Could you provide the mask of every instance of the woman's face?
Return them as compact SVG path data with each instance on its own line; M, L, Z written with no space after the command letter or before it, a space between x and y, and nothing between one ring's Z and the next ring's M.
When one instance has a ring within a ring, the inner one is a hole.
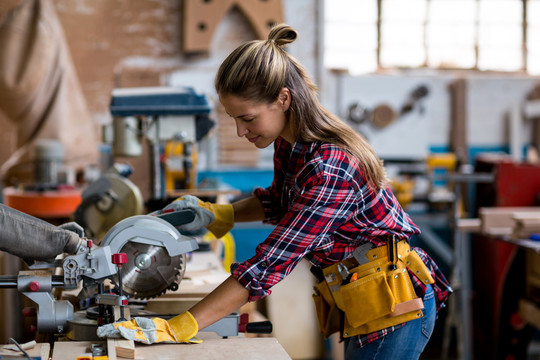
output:
M294 141L291 136L286 113L290 105L290 94L289 89L283 88L275 102L269 104L265 103L258 103L233 95L224 95L219 97L221 103L224 107L226 111L235 121L237 129L237 133L239 137L244 137L258 148L265 148L271 144L278 136L282 136L288 142L293 143Z

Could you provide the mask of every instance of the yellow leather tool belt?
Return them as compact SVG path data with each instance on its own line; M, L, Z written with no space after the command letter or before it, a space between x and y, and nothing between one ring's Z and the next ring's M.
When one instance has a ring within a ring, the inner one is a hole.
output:
M322 269L325 280L318 283L315 287L314 299L316 307L320 332L326 337L338 331L342 325L343 337L366 334L422 317L423 301L417 297L409 275L408 269L426 284L433 284L434 280L426 266L416 252L412 250L405 239L396 244L390 241L388 246L382 246L368 250L366 263L360 264L353 257L338 263ZM394 245L392 253L390 247L390 243Z

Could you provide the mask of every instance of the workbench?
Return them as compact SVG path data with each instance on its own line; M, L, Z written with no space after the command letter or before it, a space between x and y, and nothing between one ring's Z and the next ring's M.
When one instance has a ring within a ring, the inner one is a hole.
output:
M135 358L138 360L167 360L180 359L184 360L193 359L231 359L240 360L244 359L249 360L280 360L291 359L275 338L248 338L241 336L224 339L212 333L199 333L198 337L204 340L199 344L157 344L147 345L139 343L135 343ZM80 354L88 353L92 342L84 341L66 341L64 342L55 342L52 351L52 360L73 360Z
M196 336L204 340L201 344L157 344L147 345L135 342L135 359L163 360L172 359L268 359L292 359L275 337L255 337L241 333L237 336L230 336L225 339L213 332L206 332L202 331ZM157 298L149 299L144 309L158 314L177 314L187 310L206 295L212 291L230 275L223 267L219 258L214 251L196 251L190 254L183 280L179 283L179 289L175 291L168 291ZM83 341L56 341L52 349L52 360L73 360L78 356L89 352L90 345L97 342ZM249 321L260 321L266 319L256 318L252 312ZM246 312L241 308L240 313Z
M204 341L200 344L156 344L148 345L140 343L135 343L135 359L140 360L149 359L153 360L182 359L250 359L270 360L291 359L291 358L275 337L247 337L242 333L237 336L231 336L225 339L212 332L199 332L197 337ZM197 251L192 253L186 267L186 273L177 291L169 291L157 298L149 300L145 309L159 313L179 313L186 310L214 289L230 275L224 270L218 257L213 251ZM79 355L88 353L92 342L88 341L56 341L52 349L52 360L73 360ZM261 319L249 319L253 322Z

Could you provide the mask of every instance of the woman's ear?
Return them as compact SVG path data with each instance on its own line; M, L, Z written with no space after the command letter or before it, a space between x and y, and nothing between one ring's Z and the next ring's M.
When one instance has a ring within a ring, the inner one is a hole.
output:
M287 111L289 109L291 102L291 96L290 92L288 88L282 88L278 96L278 103L282 108L283 111Z

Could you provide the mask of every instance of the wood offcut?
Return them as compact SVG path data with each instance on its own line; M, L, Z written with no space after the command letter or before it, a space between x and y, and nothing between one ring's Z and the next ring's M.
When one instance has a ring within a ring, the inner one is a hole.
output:
M217 27L224 15L234 7L237 7L245 16L255 32L256 36L260 39L266 38L272 26L279 23L283 22L283 9L281 0L226 0L214 1L184 0L183 23L183 50L188 53L207 52L210 48L212 37Z

